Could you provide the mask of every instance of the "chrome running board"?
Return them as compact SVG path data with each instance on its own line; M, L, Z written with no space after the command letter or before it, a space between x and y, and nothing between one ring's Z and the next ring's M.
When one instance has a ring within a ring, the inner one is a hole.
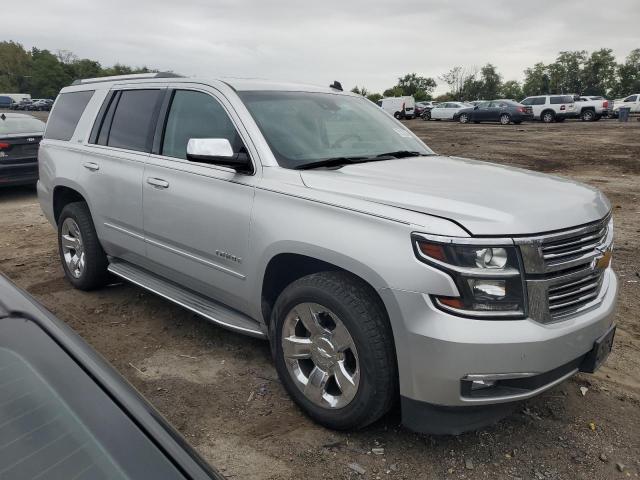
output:
M243 314L190 290L184 288L145 270L123 261L112 259L108 267L108 271L121 278L150 291L225 328L258 338L266 338L267 334L258 322Z

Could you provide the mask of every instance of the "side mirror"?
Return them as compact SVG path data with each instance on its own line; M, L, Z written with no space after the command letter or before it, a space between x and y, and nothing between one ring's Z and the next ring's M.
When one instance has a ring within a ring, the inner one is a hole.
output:
M220 138L192 138L188 140L187 149L187 159L190 161L204 163L229 167L242 172L248 172L252 171L250 158L246 152L234 153L231 144L228 139Z

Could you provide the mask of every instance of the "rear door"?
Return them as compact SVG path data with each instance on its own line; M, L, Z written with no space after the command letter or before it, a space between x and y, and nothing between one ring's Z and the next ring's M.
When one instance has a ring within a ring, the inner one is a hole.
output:
M154 85L137 84L130 87L115 87L107 96L91 133L90 146L84 158L79 181L86 189L91 199L91 209L95 225L104 248L108 254L136 263L144 261L146 255L142 211L142 186L145 163L151 150L157 117L165 89Z
M249 139L229 102L215 88L180 83L171 91L163 108L167 113L162 116L163 131L156 135L157 143L146 167L142 189L144 205L144 228L147 245L148 269L235 308L242 310L247 304L246 285L247 267L250 263L249 240L250 219L254 196L255 175L239 173L230 168L186 160L186 148L189 138L227 138L236 152L248 147Z

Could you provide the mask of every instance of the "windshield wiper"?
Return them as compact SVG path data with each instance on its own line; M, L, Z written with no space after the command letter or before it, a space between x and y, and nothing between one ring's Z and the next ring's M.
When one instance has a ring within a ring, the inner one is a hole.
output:
M335 157L312 162L311 162L294 167L294 168L299 170L306 169L310 169L322 167L338 167L343 166L348 164L361 163L365 161L374 161L379 159L363 156L353 156L349 157Z
M387 157L392 158L402 158L420 156L427 156L430 154L423 153L416 151L401 150L397 151L389 152L377 155L377 158Z

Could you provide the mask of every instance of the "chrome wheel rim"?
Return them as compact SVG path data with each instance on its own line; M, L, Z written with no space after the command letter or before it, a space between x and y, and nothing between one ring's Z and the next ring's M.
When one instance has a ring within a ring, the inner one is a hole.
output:
M510 119L508 115L502 115L501 118L501 123L505 125L509 123L510 121Z
M461 123L468 123L468 119L469 120L467 115L465 114L463 114L460 118Z
M353 339L345 326L338 316L326 307L315 303L301 303L292 308L284 320L281 340L284 358L288 372L296 386L310 402L325 408L338 409L347 406L353 399L358 391L360 375L358 355Z
M61 245L63 257L68 270L74 278L80 278L82 275L86 266L84 246L80 230L76 222L71 218L66 218L63 223L61 229Z
M545 114L543 118L544 122L549 123L551 122L553 118L552 115L547 113L548 114Z

